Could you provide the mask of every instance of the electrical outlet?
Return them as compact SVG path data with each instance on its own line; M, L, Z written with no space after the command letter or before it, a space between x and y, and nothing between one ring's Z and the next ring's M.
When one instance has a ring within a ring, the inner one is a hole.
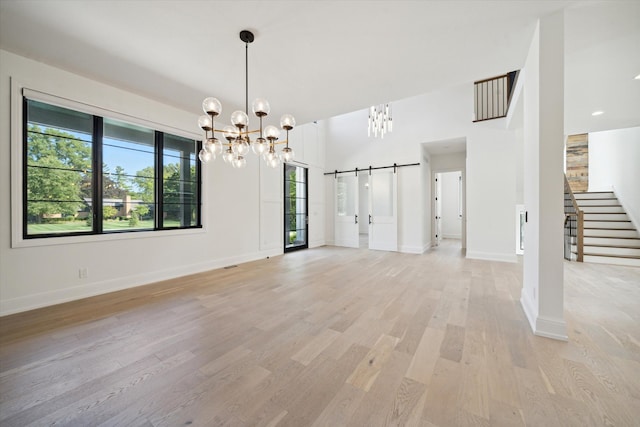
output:
M78 275L80 279L86 279L88 276L88 269L87 267L83 267L78 270Z

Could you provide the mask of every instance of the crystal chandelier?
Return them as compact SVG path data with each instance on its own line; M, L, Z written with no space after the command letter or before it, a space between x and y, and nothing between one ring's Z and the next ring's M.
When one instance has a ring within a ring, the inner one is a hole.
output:
M260 125L258 130L249 130L248 125L248 44L253 42L254 34L247 30L242 30L239 37L245 44L245 111L238 110L233 112L230 118L232 125L224 126L222 130L215 128L215 118L221 113L222 109L220 101L213 97L207 97L202 104L203 110L206 114L199 117L198 122L199 127L205 131L205 143L198 156L202 164L214 160L221 155L224 162L229 164L236 168L242 168L246 166L246 156L250 150L263 158L267 165L273 168L277 168L281 162L290 162L294 157L294 151L289 146L287 133L295 127L295 118L289 114L283 115L280 120L280 127L286 131L286 141L277 142L281 132L276 126L270 125L263 128L263 118L270 113L270 105L266 99L259 98L255 99L252 105L252 111L259 119ZM222 133L227 142L219 141L215 136L216 132ZM278 153L274 147L278 144L286 144L284 148ZM256 133L260 135L252 141L249 135Z
M392 114L390 105L387 102L387 104L375 106L371 106L369 110L368 125L368 136L370 137L372 133L377 138L379 134L381 138L384 138L384 133L392 131Z

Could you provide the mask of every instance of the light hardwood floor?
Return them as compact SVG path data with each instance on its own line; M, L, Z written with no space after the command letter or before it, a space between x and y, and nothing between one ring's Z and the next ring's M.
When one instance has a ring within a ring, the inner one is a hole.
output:
M464 259L458 246L446 243L423 256L331 247L313 249L21 314L0 318L0 425L143 426L215 425L248 426L459 426L640 426L640 269L591 264L565 263L565 290L569 343L533 336L520 306L521 265Z

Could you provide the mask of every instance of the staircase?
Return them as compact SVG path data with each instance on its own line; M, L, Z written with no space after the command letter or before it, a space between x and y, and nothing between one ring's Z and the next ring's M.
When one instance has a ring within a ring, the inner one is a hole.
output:
M584 213L584 249L583 262L613 264L640 267L640 234L635 228L613 192L585 192L581 193L573 193L578 206ZM577 246L572 243L571 248L572 253L577 254Z

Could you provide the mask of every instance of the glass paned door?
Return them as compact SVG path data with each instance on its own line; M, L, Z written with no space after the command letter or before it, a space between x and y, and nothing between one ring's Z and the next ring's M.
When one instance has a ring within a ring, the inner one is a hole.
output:
M302 167L289 164L284 164L284 252L295 250L308 248L308 192L307 169Z
M334 224L335 228L334 243L337 246L359 248L359 237L358 212L359 208L358 195L358 179L356 175L348 176L341 175L335 178L335 187L334 191L335 197L335 219Z
M369 177L369 199L370 203L369 228L369 249L391 251L397 251L398 247L397 242L397 173L392 169L373 170Z

